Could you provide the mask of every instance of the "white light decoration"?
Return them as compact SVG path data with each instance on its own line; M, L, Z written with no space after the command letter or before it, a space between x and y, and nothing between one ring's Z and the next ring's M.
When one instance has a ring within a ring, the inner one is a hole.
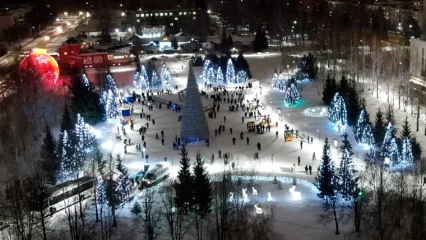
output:
M296 192L296 187L294 184L289 190L289 191L293 198L293 200L301 200L301 193L297 191Z
M233 202L234 198L234 193L232 192L230 192L229 202Z
M247 188L243 188L242 191L243 196L243 200L244 202L248 202Z
M254 205L255 209L255 213L258 214L263 214L263 211L261 207L259 207L259 204L256 204Z
M304 114L308 116L319 117L324 117L328 116L327 108L325 107L314 107L312 108L308 108L304 110Z
M112 141L107 141L103 143L102 143L101 147L107 150L111 150L113 148L114 144Z
M255 196L259 195L258 194L258 192L256 188L254 187L252 187L254 197Z
M267 202L268 200L268 202L272 201L272 199L271 192L268 192Z

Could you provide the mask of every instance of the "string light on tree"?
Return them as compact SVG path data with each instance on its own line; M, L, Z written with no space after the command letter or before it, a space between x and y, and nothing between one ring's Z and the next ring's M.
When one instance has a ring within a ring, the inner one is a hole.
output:
M82 77L82 81L85 86L88 87L90 86L90 83L88 78L86 74L83 74Z
M229 58L227 64L226 79L226 83L229 84L236 83L235 69L231 58Z
M211 82L211 78L208 77L208 73L211 67L211 63L209 59L206 59L204 62L201 75L201 80L205 83L210 84Z
M347 120L347 114L346 105L344 100L342 96L339 95L339 93L336 93L328 109L328 113L330 121L336 124L338 132L343 132L346 130Z
M219 85L223 85L224 83L224 77L223 72L221 68L222 67L218 67L216 79L216 84Z
M209 67L207 74L207 83L210 84L215 84L216 82L216 72L214 68L213 67Z
M245 70L241 70L239 71L238 72L236 78L236 83L239 84L243 84L247 83L247 82L249 78L247 72Z
M272 88L277 90L284 91L285 91L286 87L286 80L283 74L277 74L276 69L272 77L271 84Z
M386 133L381 147L381 154L383 158L388 158L392 167L398 166L399 162L400 162L398 148L395 137L394 136L394 131L393 127L391 123L388 123L388 125L386 129Z
M411 139L407 138L403 138L405 139L402 139L402 146L401 157L400 166L403 167L409 166L413 164L414 160L412 150L412 146Z
M156 72L155 69L152 74L151 84L153 89L161 89L162 87L162 82L160 78Z
M114 97L118 97L118 91L116 83L114 79L111 74L112 73L108 73L106 79L107 77L106 86L106 91L111 90L114 95Z
M286 89L286 90L284 94L284 100L286 104L286 105L290 106L291 105L295 105L297 100L301 99L300 98L300 95L296 87L292 82Z
M166 65L167 64L163 64L161 72L162 83L162 87L168 89L166 88L170 88L172 85L172 77L168 68Z
M114 96L111 90L107 90L109 91L104 91L102 98L103 99L102 103L104 104L105 108L106 115L107 119L115 119L120 116L119 115L118 107L116 98Z

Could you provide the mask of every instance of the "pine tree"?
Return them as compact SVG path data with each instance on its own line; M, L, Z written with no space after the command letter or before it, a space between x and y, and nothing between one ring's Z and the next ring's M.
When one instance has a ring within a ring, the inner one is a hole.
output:
M75 124L70 114L68 105L66 104L65 104L63 112L61 121L61 125L60 132L68 131L72 131L74 128L74 124Z
M80 78L75 78L72 82L70 89L71 95L71 102L70 106L72 111L74 115L80 114L85 118L86 122L92 125L99 123L105 120L105 109L101 102L101 97L95 90L92 84L89 81L89 87L85 86Z
M217 79L216 78L216 72L214 68L213 67L209 67L207 74L207 83L212 84L216 84Z
M61 157L60 161L61 165L61 176L63 179L72 178L75 176L76 171L79 171L80 167L83 167L80 165L80 161L77 160L75 152L76 152L75 146L70 137L68 131L64 131L61 142L62 142L62 149L60 149L61 153Z
M393 127L391 123L389 123L386 129L386 131L384 139L381 148L381 153L384 158L389 158L392 166L397 166L400 162L398 147L396 141L394 134L393 136L394 131Z
M347 115L346 104L342 96L339 95L339 93L336 93L328 109L328 115L331 122L335 123L338 127L339 132L344 132L346 129L347 119Z
M131 210L132 213L137 216L142 213L142 208L138 201L135 201L133 206Z
M319 191L318 197L327 201L331 198L335 196L336 192L336 186L335 184L338 177L336 176L335 167L331 157L330 145L328 144L328 140L326 137L325 142L323 149L323 154L321 163L318 169L318 174L315 178L317 184L315 184Z
M347 97L348 109L347 107L348 115L348 125L351 126L355 126L357 122L358 117L362 109L361 106L361 102L359 98L358 92L357 92L355 83L352 80L352 83L347 90L348 92Z
M162 84L161 78L160 78L155 70L152 73L151 84L151 88L156 89L161 89L163 87Z
M241 52L240 52L236 60L236 64L239 71L243 70L247 73L249 80L251 77L250 67L248 62L245 58Z
M275 68L275 71L272 77L271 82L271 87L274 89L279 89L278 87L279 77L277 72Z
M201 80L205 83L209 84L211 83L209 78L208 77L208 72L211 66L211 63L209 59L205 59L204 63L203 64L201 75Z
M190 160L188 157L188 153L185 145L182 145L180 156L181 156L180 165L180 169L178 172L178 183L175 184L176 197L175 201L177 207L184 209L193 205L193 191L194 181L190 171Z
M45 173L47 182L53 185L55 185L57 180L57 176L59 172L60 168L60 164L57 152L57 145L53 135L48 125L46 125L45 128L45 136L43 140L43 143L41 147L41 156L42 160L41 164L42 168Z
M358 120L356 124L353 128L355 138L357 142L361 142L361 140L363 133L364 129L367 125L368 124L366 118L366 111L367 110L363 109L360 114L358 118Z
M231 58L229 58L227 63L226 74L226 82L227 84L231 84L236 83L235 69Z
M325 105L326 104L328 106L330 105L338 89L337 88L337 84L335 79L330 77L330 75L327 75L327 78L324 85L323 90L323 95L322 99Z
M117 162L116 167L117 172L118 176L116 180L117 184L117 188L119 200L119 201L123 207L125 203L129 201L131 188L131 183L129 179L128 173L128 169L123 164L120 155L117 155L116 162Z
M421 159L422 149L421 145L420 144L417 140L416 138L412 138L412 147L413 157L414 161L419 161Z
M94 135L93 129L90 125L86 123L84 118L79 114L77 114L77 120L75 125L74 134L76 141L77 150L76 152L81 155L82 158L85 158L87 152L88 152L92 151L96 143L95 133Z
M265 49L267 49L268 45L268 41L266 37L265 31L260 28L258 28L256 32L255 39L254 37L253 44L253 48L255 52L260 52Z
M168 68L166 64L163 64L161 72L162 86L164 88L170 88L172 85L172 77Z
M113 94L111 90L107 90L109 91L104 91L102 98L102 102L105 108L106 116L107 119L115 119L119 117L120 113L119 113L117 101Z
M340 146L341 158L339 173L338 172L339 180L339 191L341 195L344 199L349 200L353 197L355 189L356 184L354 175L355 171L353 165L352 159L353 153L351 145L348 139L348 134L344 132L343 137L342 145Z
M343 74L342 76L338 86L338 93L346 100L347 100L349 87L349 83L347 79Z
M380 108L376 114L376 118L375 120L373 132L376 145L377 144L382 144L386 133L386 128L385 121L383 117L383 113Z
M293 105L297 103L295 102L300 99L300 95L296 87L292 82L287 88L284 94L284 99L285 103L289 105Z
M393 136L396 136L397 131L396 124L395 116L394 114L393 107L389 104L387 109L386 116L386 124L391 123L393 127Z
M223 85L224 83L224 77L223 72L221 67L218 67L218 69L216 73L216 84L219 85Z
M410 126L408 121L408 117L407 116L402 127L401 132L401 139L402 139L406 138L411 139L411 131Z
M403 138L402 141L401 159L400 164L402 166L408 166L413 164L414 162L412 143L410 138Z
M140 86L141 90L148 90L149 88L149 80L146 68L142 64L140 71L140 78L141 76L140 84L141 84Z
M196 157L196 162L193 169L194 175L194 203L197 207L197 211L199 215L203 218L205 216L210 212L210 208L212 200L212 190L210 180L207 172L205 168L201 159L201 155L198 151Z

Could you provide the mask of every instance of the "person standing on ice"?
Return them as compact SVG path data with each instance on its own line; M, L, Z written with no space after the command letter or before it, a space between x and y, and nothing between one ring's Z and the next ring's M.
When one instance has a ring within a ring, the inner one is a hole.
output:
M257 146L258 151L262 150L261 149L261 145L258 141Z
M313 152L312 159L313 160L315 160L316 159L315 152Z
M242 123L244 123L244 116L242 116Z
M224 123L226 123L226 116L223 117Z
M249 145L249 137L246 138L247 145Z
M232 139L233 145L235 145L236 139L234 136Z
M161 134L161 136L164 137L164 131L162 129Z
M307 176L308 170L308 165L305 165L305 172Z
M303 141L301 139L300 144L301 151L303 148Z
M278 138L278 134L279 134L277 130L276 132L276 138Z
M163 139L162 137L161 142L164 147L164 138Z
M240 134L240 138L242 141L244 137L244 133L242 131Z
M311 176L312 174L312 166L310 164L308 168L309 170Z
M159 136L157 132L156 135L156 140L159 140Z
M300 166L301 160L300 161L300 156L298 156L298 166Z

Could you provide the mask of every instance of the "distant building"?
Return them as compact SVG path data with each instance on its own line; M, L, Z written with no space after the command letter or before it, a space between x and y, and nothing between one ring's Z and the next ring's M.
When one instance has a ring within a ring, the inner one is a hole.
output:
M32 9L28 8L21 8L10 10L8 8L4 9L2 10L4 11L0 11L0 30L12 27L18 24L24 23L24 18L27 13Z

